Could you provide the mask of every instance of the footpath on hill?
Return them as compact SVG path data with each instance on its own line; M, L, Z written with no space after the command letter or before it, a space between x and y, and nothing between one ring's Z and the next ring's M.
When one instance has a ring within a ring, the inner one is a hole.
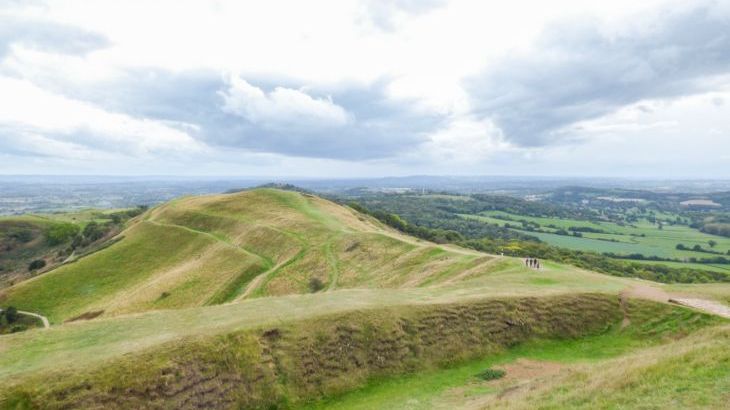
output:
M730 307L716 301L706 299L677 296L671 295L660 289L649 286L635 286L621 292L621 299L630 298L641 298L666 303L672 303L704 311L708 313L730 319Z
M25 311L20 311L20 309L17 313L22 315L31 316L39 319L43 323L43 327L45 328L49 328L50 327L50 323L48 319L46 317L39 314L34 313ZM0 308L0 312L4 311Z

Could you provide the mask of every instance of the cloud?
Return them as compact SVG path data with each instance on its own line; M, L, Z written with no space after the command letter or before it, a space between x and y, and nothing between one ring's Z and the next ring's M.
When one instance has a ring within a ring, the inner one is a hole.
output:
M390 157L414 148L428 140L427 133L444 119L435 115L425 115L412 109L413 101L390 99L386 93L387 82L379 82L371 85L344 85L327 89L328 98L314 98L298 90L303 87L274 86L271 92L264 92L262 88L248 83L236 85L235 104L232 105L231 85L227 84L223 93L218 93L222 101L221 112L225 114L214 122L206 120L203 125L207 141L211 144L236 147L257 152L268 152L293 156L348 160L367 160ZM316 88L308 87L308 91L319 94ZM277 82L271 79L263 82Z
M99 34L76 27L45 20L4 16L0 16L0 58L7 54L13 46L17 46L51 52L66 54L84 54L108 46L109 42L106 38Z
M205 148L185 131L194 130L194 126L182 123L173 124L146 118L138 118L127 115L104 110L92 104L68 98L45 91L29 82L0 76L0 87L3 91L0 95L0 124L6 141L24 141L29 143L6 144L28 149L40 146L32 141L53 140L67 148L62 152L70 152L70 148L79 147L130 155L143 156L158 153L172 154L199 151ZM49 154L44 150L35 150L41 155Z
M595 20L566 22L549 28L538 43L527 53L515 55L497 62L479 76L468 81L472 102L478 114L494 120L509 141L526 146L540 146L562 141L568 137L576 137L567 130L572 124L606 115L624 106L648 99L672 98L702 92L718 85L713 81L730 72L730 20L728 15L709 3L703 6L656 13L659 17L653 20L638 19L633 26L612 32Z
M415 16L429 12L446 4L446 0L392 0L388 1L374 0L365 0L363 3L363 19L375 27L385 31L391 31L395 30L399 20L404 16Z
M141 118L153 118L161 122L194 124L199 128L191 135L208 146L253 153L265 153L301 157L346 160L369 160L394 156L404 152L410 152L429 140L430 132L448 120L442 115L423 112L412 99L394 99L389 96L387 80L366 84L341 84L329 87L313 86L275 77L257 77L234 81L214 71L208 70L174 72L160 69L132 69L115 79L99 81L92 87L81 88L70 86L59 87L58 91L78 100L88 101L106 110Z
M264 128L284 130L301 127L318 128L344 127L350 120L350 115L341 107L333 102L331 97L323 98L314 98L299 90L277 86L273 91L267 93L260 88L253 86L235 75L230 79L228 89L218 92L223 99L223 111L241 117L254 124Z

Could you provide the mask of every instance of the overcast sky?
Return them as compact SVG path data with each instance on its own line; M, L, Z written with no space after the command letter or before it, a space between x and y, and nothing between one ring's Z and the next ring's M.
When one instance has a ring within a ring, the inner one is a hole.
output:
M0 0L0 174L218 175L348 177L425 174L730 178L730 1L601 0L484 2L467 0L321 1L80 0L70 1Z

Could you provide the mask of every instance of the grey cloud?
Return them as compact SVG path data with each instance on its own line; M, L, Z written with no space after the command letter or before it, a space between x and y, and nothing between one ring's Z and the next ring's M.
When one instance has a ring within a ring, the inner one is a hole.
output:
M657 26L648 28L640 34L626 35L610 38L600 33L594 22L571 22L553 27L545 32L535 51L529 55L509 58L496 64L494 68L467 82L477 114L494 120L508 139L520 145L537 146L554 143L569 135L565 129L579 121L596 118L610 113L623 106L651 98L667 98L698 93L709 89L713 77L730 72L730 18L707 5L682 12L665 13Z
M54 90L75 98L92 102L110 111L121 112L137 117L197 125L199 130L184 129L186 132L209 145L225 148L237 148L254 152L275 153L293 156L350 160L364 160L390 157L411 149L427 140L429 132L442 125L445 119L439 116L426 115L412 111L410 101L392 101L386 95L387 80L369 86L347 85L331 89L305 88L307 94L318 99L331 97L333 102L348 112L352 117L346 124L328 129L304 123L299 126L274 128L252 122L223 109L224 99L220 92L227 90L228 84L221 74L211 71L173 73L156 69L128 71L125 77L112 82L99 84L86 89L63 87ZM277 87L301 89L303 84L260 78L244 78L251 84L268 93Z
M52 22L32 19L23 19L8 17L0 17L0 58L5 55L13 44L20 44L27 47L66 54L83 54L109 45L108 40L101 35L75 27Z

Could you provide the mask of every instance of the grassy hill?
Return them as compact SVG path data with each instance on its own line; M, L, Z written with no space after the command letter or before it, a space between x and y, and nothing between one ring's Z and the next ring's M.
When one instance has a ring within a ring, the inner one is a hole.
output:
M121 230L126 220L141 211L134 209L128 210L90 210L31 215L7 216L0 217L0 289L7 287L33 276L53 269L58 266L99 249ZM42 262L40 267L30 265L34 262Z
M306 405L337 408L373 408L411 404L418 397L424 408L479 408L485 405L531 407L540 402L552 407L645 405L643 390L656 389L656 402L667 404L676 389L692 393L684 403L712 405L720 400L700 402L704 393L726 392L727 356L713 340L727 338L727 320L676 306L635 299L663 292L730 302L730 284L664 285L635 279L604 275L549 261L539 271L526 268L521 259L492 256L451 246L420 241L401 234L356 211L307 194L271 189L259 189L231 194L184 198L156 207L130 221L112 245L3 291L0 303L47 315L56 325L0 337L0 408L217 407L291 408ZM509 367L507 385L474 384L472 375L495 363L511 366L511 360L522 358L547 360L568 373L539 379L518 377L525 369ZM697 383L667 376L683 370L670 362L675 346ZM613 384L600 374L620 375L622 366L629 366L632 385ZM618 394L595 396L590 388L578 389L582 380ZM510 391L508 403L500 400L503 391ZM698 361L704 353L717 362ZM533 387L514 390L511 383ZM643 351L650 360L635 359ZM313 277L322 285L313 288Z
M151 210L134 221L121 234L123 239L109 247L48 273L5 290L0 298L0 303L43 314L54 322L84 317L219 304L252 297L307 293L322 287L322 291L353 287L380 288L414 287L441 283L458 278L474 277L490 272L495 262L495 258L475 252L418 241L400 234L353 210L310 195L272 189L261 189L232 194L182 198Z
M544 297L519 296L489 297L489 289L460 285L449 289L373 290L345 290L321 294L263 298L233 304L189 309L162 311L62 325L47 331L34 331L0 338L0 406L26 408L41 405L50 408L108 406L134 408L166 405L178 408L209 407L293 407L304 402L331 397L364 386L368 381L383 380L410 372L428 371L502 354L510 348L533 343L551 343L564 352L599 351L621 342L626 345L624 350L678 339L695 330L724 323L720 319L681 308L644 301L632 301L622 306L611 293L560 293ZM594 337L609 338L592 350L583 345Z

